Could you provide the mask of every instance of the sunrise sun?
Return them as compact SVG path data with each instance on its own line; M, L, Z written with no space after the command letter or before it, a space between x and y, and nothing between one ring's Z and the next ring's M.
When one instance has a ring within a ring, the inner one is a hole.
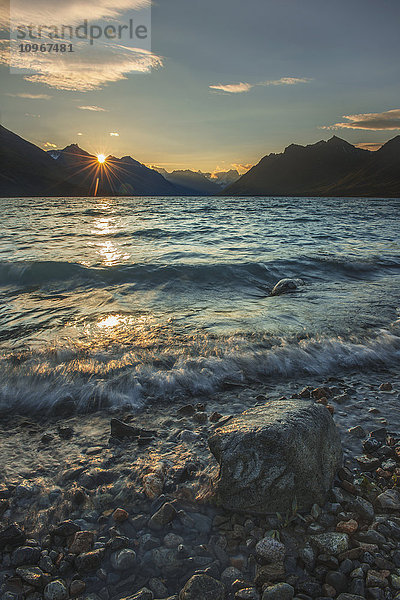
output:
M103 164L105 162L106 158L107 157L103 154L98 154L97 157L98 162L101 164Z

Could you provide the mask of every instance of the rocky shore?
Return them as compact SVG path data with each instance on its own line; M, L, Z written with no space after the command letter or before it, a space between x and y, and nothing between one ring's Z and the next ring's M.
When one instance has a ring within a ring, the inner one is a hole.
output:
M400 600L400 431L392 410L399 398L400 382L376 374L375 378L320 381L292 387L286 397L314 403L334 416L342 438L345 460L324 499L303 511L293 501L285 510L262 514L223 508L216 495L218 465L209 450L208 440L245 409L264 406L272 391L266 387L238 388L234 386L212 399L201 398L166 407L149 406L136 416L127 410L87 415L59 415L45 419L4 414L0 421L0 600L152 600L300 600L336 598L340 600Z

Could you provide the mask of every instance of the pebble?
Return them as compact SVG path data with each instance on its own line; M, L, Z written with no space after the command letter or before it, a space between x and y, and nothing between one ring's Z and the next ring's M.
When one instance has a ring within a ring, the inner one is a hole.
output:
M256 552L258 556L269 562L279 562L283 560L285 555L285 547L282 543L275 539L271 537L265 537L256 544Z
M382 391L392 391L393 389L393 387L391 383L389 382L384 382L386 383L382 383L379 387L379 390Z
M256 589L257 588L245 588L238 590L235 595L235 600L260 600L260 595Z
M357 438L361 439L365 437L366 433L364 429L360 426L358 425L354 427L353 427L348 430L349 434Z
M67 600L68 596L68 592L66 587L63 581L59 580L56 580L51 582L45 587L44 592L44 600Z
M96 550L78 555L75 560L76 568L77 566L78 571L82 572L86 572L91 571L96 569L100 566L103 556L103 550L98 549L100 550Z
M129 515L127 511L121 508L117 508L113 513L112 516L115 522L120 523L124 522L128 519Z
M262 600L292 600L295 591L293 587L286 583L279 583L272 586L267 587L264 591L262 596Z
M337 593L339 593L347 591L348 584L346 575L340 571L332 571L327 574L326 579L326 583L333 587Z
M35 547L27 546L22 546L13 551L11 558L11 564L16 567L24 565L37 565L39 561L40 557L40 549Z
M124 548L124 549L120 550L116 552L111 555L111 563L114 568L119 571L123 571L134 567L136 563L136 554L134 550Z
M168 590L167 588L161 580L162 579L154 578L154 577L149 580L148 584L149 588L154 595L155 598L164 598L168 596Z
M124 599L127 600L153 600L154 596L152 591L147 588L143 588L131 596L129 596L129 599Z
M73 554L79 554L83 553L88 552L92 549L94 541L94 536L93 532L89 531L81 531L75 533L73 540L70 546L69 551Z
M204 574L199 574L191 577L180 592L179 600L224 600L225 594L225 589L223 584L215 579Z
M242 575L241 571L236 568L232 566L227 568L222 572L221 576L221 580L222 582L225 586L227 590L230 590L235 580L236 580L242 577Z
M330 532L311 536L311 543L315 544L319 551L323 553L331 554L337 556L348 549L349 545L349 538L347 534L343 533L336 533Z
M184 543L184 541L183 537L171 532L171 533L166 534L163 540L164 545L168 548L175 548Z
M351 519L347 521L341 521L337 523L336 527L336 531L341 533L345 533L349 535L353 534L357 531L358 527L358 522L353 519Z
M7 547L14 548L23 544L26 540L26 536L23 530L15 523L7 526L4 529L0 530L0 551L4 550Z
M355 594L345 593L341 593L337 598L337 600L365 600L364 596L357 595Z
M180 440L185 443L188 444L195 442L199 437L199 434L196 433L190 430L182 430L179 435Z
M152 499L156 498L162 494L165 479L162 472L155 472L146 475L143 479L143 485L145 493L148 498Z
M390 511L392 510L396 511L400 510L400 494L397 490L393 489L389 489L377 496L376 502L381 509Z
M177 514L176 510L172 504L166 501L155 514L153 514L149 521L149 527L152 529L160 529L169 523L173 521Z
M70 587L70 595L73 597L79 596L85 592L86 586L85 582L81 580L77 579L76 579L71 582Z

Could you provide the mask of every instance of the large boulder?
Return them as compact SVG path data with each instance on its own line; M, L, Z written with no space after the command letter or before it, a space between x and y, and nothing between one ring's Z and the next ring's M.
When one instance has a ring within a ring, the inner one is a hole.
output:
M219 501L227 509L265 514L271 512L290 512L295 501L299 510L308 509L315 503L323 503L327 492L330 488L335 474L342 463L342 449L338 431L330 413L325 406L306 400L287 400L268 403L263 406L248 410L220 426L209 439L209 447L220 465L219 475L216 482L216 490Z

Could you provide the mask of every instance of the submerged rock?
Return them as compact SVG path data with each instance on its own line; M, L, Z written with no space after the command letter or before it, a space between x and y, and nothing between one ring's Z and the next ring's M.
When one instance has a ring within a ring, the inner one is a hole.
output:
M116 439L131 438L152 438L156 436L156 432L147 430L140 427L135 427L128 424L118 419L114 418L110 421L111 431L111 437Z
M216 485L217 494L222 505L228 509L264 514L271 512L291 511L296 506L300 509L308 509L316 502L322 505L336 473L342 462L342 449L339 435L330 413L324 406L303 400L283 400L270 403L244 412L217 429L209 439L209 447L221 466Z
M267 587L263 593L262 600L291 600L294 595L294 588L290 585L286 583L279 583L272 586Z
M294 291L300 286L304 285L304 281L302 279L294 278L284 278L277 282L277 283L273 288L270 294L271 296L275 296L283 294Z
M7 526L0 531L0 551L3 551L6 547L14 548L22 545L26 540L26 536L23 530L15 523L14 523Z
M68 593L65 585L63 581L59 580L56 580L49 583L46 587L44 591L44 596L45 600L66 600L68 597Z
M205 600L223 600L225 596L225 592L224 585L219 581L215 580L215 579L204 574L198 574L190 578L180 593L179 600Z

